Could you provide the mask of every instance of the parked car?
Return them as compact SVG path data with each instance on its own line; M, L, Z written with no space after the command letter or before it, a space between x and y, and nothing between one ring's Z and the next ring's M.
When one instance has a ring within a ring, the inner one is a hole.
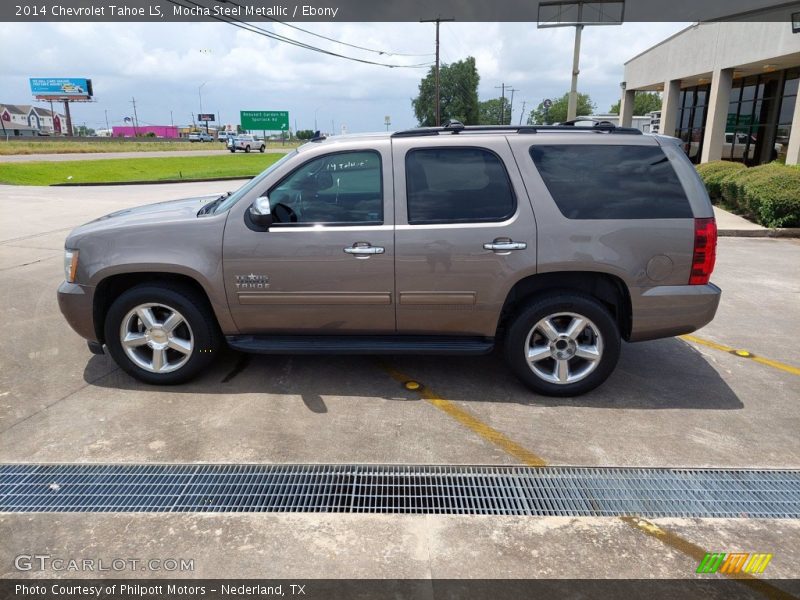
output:
M231 137L235 137L236 134L230 132L224 131L220 131L217 135L217 140L224 143L227 143L227 140Z
M229 137L227 143L227 148L233 153L238 150L242 150L248 153L252 150L257 150L263 153L265 150L265 145L263 141L257 140L254 136L245 134L246 135L238 135L234 137Z
M703 184L676 139L616 127L540 126L473 128L450 122L446 127L317 140L287 154L234 193L166 202L119 211L75 229L66 239L65 276L57 295L67 321L96 354L106 351L129 374L152 385L185 382L206 369L225 343L239 351L272 354L485 354L500 345L512 371L536 393L572 397L597 387L614 371L622 341L637 342L693 332L713 319L722 292L709 281L715 263L716 229L712 207Z
M213 141L212 136L207 133L203 132L194 132L189 134L188 139L191 142L209 142Z

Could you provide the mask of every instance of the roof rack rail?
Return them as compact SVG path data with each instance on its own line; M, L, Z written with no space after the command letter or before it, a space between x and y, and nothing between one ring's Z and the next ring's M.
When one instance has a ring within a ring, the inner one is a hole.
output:
M315 131L313 137L308 141L313 142L319 142L323 141L328 138L327 137L321 134L321 133L319 130Z
M442 127L422 127L398 131L392 134L391 137L410 137L429 136L449 133L455 135L463 133L487 133L494 132L503 133L534 134L539 132L562 131L603 133L633 135L641 135L642 131L636 128L620 127L609 121L600 121L592 119L579 119L574 120L555 125L486 125L466 126L458 121L447 121ZM581 126L576 123L589 121L593 124L589 126Z

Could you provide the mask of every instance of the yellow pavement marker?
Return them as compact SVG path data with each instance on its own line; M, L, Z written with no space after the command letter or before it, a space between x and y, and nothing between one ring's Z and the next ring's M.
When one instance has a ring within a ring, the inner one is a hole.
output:
M800 368L777 361L757 356L746 350L741 349L737 349L692 335L681 335L680 338L684 340L708 347L740 357L749 359L761 364L796 375L800 376Z

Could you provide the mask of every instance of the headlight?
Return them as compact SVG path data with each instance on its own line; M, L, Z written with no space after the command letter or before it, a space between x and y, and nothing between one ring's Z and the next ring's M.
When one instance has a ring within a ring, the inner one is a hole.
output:
M64 264L65 278L68 283L74 283L78 266L79 252L78 250L65 249Z

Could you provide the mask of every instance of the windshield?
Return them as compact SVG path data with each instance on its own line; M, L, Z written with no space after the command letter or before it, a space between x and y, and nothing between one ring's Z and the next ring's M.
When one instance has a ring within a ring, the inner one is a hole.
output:
M281 165L297 155L298 151L295 150L287 154L233 193L215 208L214 214L219 214L229 209L240 199L254 188L258 186L262 181Z

